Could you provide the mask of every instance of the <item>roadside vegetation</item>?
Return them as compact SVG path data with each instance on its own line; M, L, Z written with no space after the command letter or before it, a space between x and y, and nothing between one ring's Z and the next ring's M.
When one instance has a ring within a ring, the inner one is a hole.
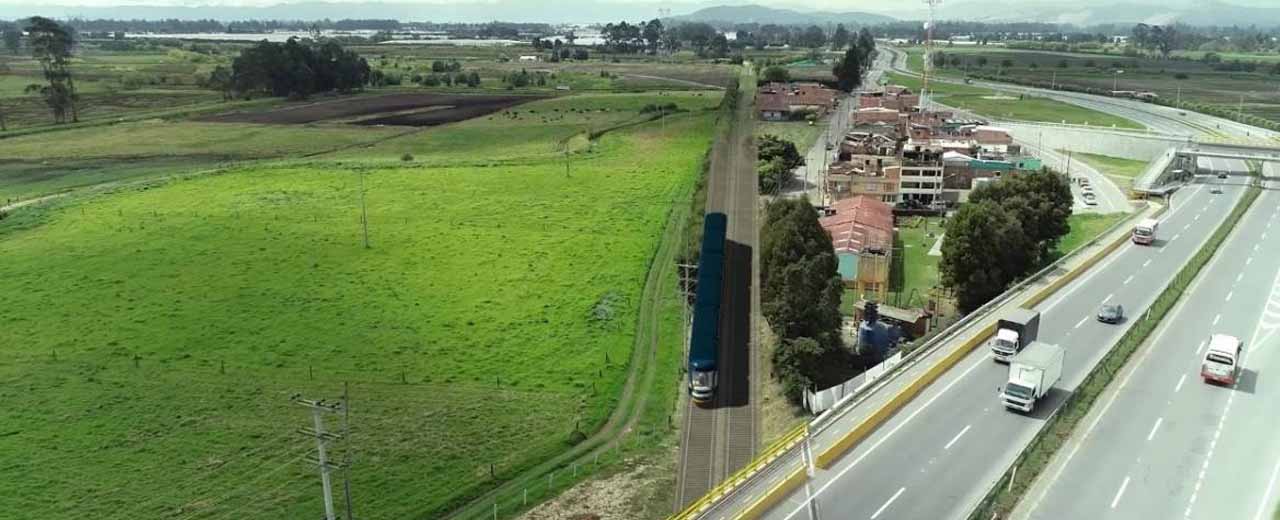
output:
M943 284L954 291L959 308L964 312L972 311L1001 293L1017 280L1052 262L1063 237L1070 231L1072 197L1066 176L1047 170L983 184L972 191L968 200L947 223L939 268Z
M837 259L829 236L819 223L817 214L806 199L778 198L768 204L761 232L761 311L779 340L772 353L773 377L778 380L787 399L798 406L805 390L831 386L851 377L860 365L854 362L852 350L845 348L841 338L842 318L839 310L843 285L837 270Z

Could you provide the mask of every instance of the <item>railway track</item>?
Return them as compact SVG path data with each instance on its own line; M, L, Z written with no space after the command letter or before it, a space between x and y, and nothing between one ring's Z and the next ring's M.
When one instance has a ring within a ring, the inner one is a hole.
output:
M746 465L754 456L757 444L756 386L758 367L755 335L756 315L759 309L757 292L758 230L755 218L759 202L754 165L755 148L752 130L753 115L751 97L755 90L747 86L725 137L717 142L713 151L707 195L707 210L727 213L729 230L726 246L725 284L721 320L719 355L721 361L719 387L711 406L701 407L686 399L677 487L674 509L678 511L700 498L727 477Z

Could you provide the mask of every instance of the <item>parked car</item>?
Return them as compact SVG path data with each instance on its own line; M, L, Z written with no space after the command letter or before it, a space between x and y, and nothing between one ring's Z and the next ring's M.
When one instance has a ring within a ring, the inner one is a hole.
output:
M1227 172L1225 171L1218 171L1217 174L1217 178L1222 179L1226 179L1227 177Z
M1098 321L1105 323L1114 324L1121 322L1124 318L1124 311L1122 305L1118 304L1103 304L1100 309L1097 316Z

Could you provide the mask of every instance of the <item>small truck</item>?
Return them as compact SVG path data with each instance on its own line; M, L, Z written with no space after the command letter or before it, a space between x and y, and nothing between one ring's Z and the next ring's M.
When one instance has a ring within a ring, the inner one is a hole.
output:
M1008 381L1000 390L1000 398L1005 408L1028 413L1034 409L1036 404L1060 379L1063 367L1065 349L1057 345L1037 341L1032 343L1016 355L1010 363Z

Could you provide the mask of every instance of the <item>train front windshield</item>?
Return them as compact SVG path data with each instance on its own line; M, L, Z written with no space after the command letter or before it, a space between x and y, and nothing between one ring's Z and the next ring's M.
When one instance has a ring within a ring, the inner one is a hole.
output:
M707 399L713 394L716 386L716 371L712 370L706 371L695 371L691 373L690 393L696 399Z

